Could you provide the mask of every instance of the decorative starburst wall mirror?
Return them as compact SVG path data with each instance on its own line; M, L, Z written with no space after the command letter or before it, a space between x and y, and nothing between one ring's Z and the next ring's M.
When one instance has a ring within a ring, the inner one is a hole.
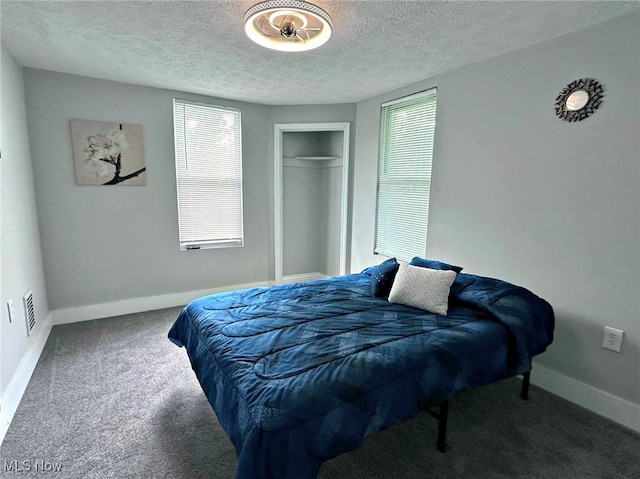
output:
M602 102L603 94L603 88L601 84L595 80L590 78L584 78L575 81L567 85L560 93L556 99L555 106L556 113L559 118L566 121L573 122L580 121L592 115Z

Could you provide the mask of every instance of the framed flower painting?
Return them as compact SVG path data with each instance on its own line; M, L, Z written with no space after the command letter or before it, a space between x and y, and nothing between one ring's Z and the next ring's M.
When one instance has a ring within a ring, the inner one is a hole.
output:
M141 125L101 122L81 120L70 120L73 154L75 166L76 179L77 185L128 185L135 186L146 185L146 170L143 151L143 130Z

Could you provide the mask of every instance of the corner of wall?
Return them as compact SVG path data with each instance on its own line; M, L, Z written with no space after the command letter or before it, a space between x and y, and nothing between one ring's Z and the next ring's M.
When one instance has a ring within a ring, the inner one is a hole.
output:
M0 227L2 231L0 253L0 302L2 306L0 316L0 394L2 398L0 413L0 438L4 435L48 337L52 323L49 310L42 257L31 153L27 120L24 80L22 68L7 48L1 44L1 79L0 86L3 101L1 105L2 157L0 161ZM27 333L22 296L29 290L33 292L36 323L30 337ZM13 302L15 315L10 323L6 303L10 298Z

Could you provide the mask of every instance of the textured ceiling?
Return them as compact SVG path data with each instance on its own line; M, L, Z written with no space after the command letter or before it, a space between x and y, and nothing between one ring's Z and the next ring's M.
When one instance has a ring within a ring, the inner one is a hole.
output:
M356 102L451 70L574 31L640 8L639 2L551 2L547 1L531 2L337 1L313 1L332 16L335 33L326 45L316 50L300 53L281 53L265 49L249 41L243 33L242 20L244 12L257 1L2 1L0 5L2 41L22 65L30 67L265 104L306 104Z

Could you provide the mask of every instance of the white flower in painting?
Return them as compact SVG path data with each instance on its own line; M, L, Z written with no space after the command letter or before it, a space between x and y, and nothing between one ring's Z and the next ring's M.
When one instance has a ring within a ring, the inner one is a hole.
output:
M109 134L102 134L100 133L87 137L88 147L82 151L89 153L85 161L88 167L92 169L97 178L105 178L113 176L113 167L110 165L116 166L120 159L123 149L128 147L124 134L122 130L116 130Z
M113 174L112 168L109 167L106 163L102 162L94 162L96 166L95 167L95 173L97 177L102 178L107 178L112 176Z
M102 134L100 133L87 137L88 147L83 150L88 153L87 161L101 161L115 164L123 149L128 147L124 134L122 130L116 130L109 134Z
M109 166L112 164L103 161L99 161L90 157L85 160L87 167L91 169L97 178L105 178L113 176L113 166Z

